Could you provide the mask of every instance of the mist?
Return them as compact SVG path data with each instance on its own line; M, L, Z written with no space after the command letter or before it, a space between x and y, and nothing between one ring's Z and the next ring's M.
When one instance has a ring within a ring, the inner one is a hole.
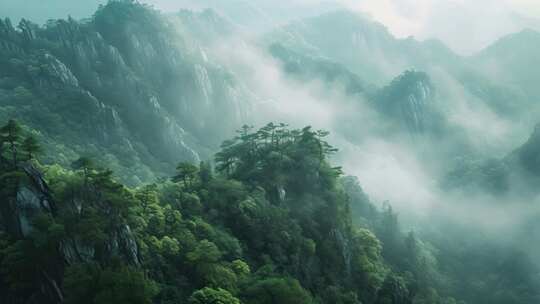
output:
M540 212L538 198L513 189L501 197L477 188L473 193L442 189L441 184L455 160L451 156L458 158L460 147L450 140L413 136L402 130L390 136L381 135L381 129L389 128L387 118L375 111L367 97L347 94L344 84L339 81L327 83L321 79L301 80L287 74L283 63L269 53L257 35L241 30L233 34L215 41L204 49L211 59L230 70L254 95L254 108L247 123L258 128L271 121L284 122L296 128L307 125L332 132L329 142L340 150L332 161L343 167L346 173L357 177L363 189L378 209L389 203L399 214L404 229L422 233L428 231L455 233L465 230L504 246L518 246L534 257L539 248L529 245L533 238L537 242L537 237L521 238L527 226ZM486 104L485 100L473 94L450 72L439 66L434 66L426 70L437 88L435 106L445 116L450 127L456 130L478 157L503 159L526 141L534 124L505 117ZM453 23L441 21L439 13L448 10L442 2L429 9L431 16L423 18L427 24L415 25L410 29L420 36L432 38L443 33L439 37L464 53L477 51L505 33L521 29L515 23L503 25L497 28L479 26L472 31L441 32L427 23L439 21L448 26ZM381 66L394 66L381 54L376 56ZM518 178L511 177L511 184L521 184ZM461 40L452 40L451 35L459 35ZM483 18L473 22L484 23ZM468 5L463 2L451 5ZM458 22L457 28L466 24ZM478 9L475 3L470 9ZM508 8L500 11L508 14ZM416 16L401 16L412 19ZM388 24L391 30L395 24Z
M8 0L0 4L0 16L15 19L26 18L40 24L70 15L82 23L51 23L44 27L38 46L55 45L67 33L96 32L65 47L70 51L31 51L22 84L18 85L14 76L0 74L0 96L17 102L39 96L42 91L26 92L37 72L62 74L51 78L53 97L62 85L69 87L69 100L87 100L91 124L110 126L91 144L78 142L66 153L60 137L47 139L47 147L59 148L64 167L69 157L87 149L103 156L122 172L118 178L131 181L138 196L143 183L155 181L156 198L182 202L186 197L194 199L175 216L189 219L184 226L204 226L209 239L218 234L197 221L205 217L214 220L227 213L229 201L205 210L202 203L214 188L230 188L244 195L238 208L254 208L251 203L277 189L279 201L264 201L264 208L279 210L288 194L281 184L265 190L253 181L227 180L229 172L219 177L217 186L201 178L201 199L187 191L194 181L169 182L174 162L180 161L183 166L203 161L199 167L184 167L210 176L219 144L247 124L256 130L274 121L299 130L306 126L330 132L324 140L339 150L329 157L329 173L339 166L344 173L319 196L309 193L300 199L294 224L319 221L322 213L310 213L323 202L346 197L347 204L330 211L354 217L342 226L362 234L340 244L344 253L357 241L365 259L381 259L364 268L381 267L380 273L420 278L429 288L421 295L427 304L440 298L459 299L454 293L463 293L473 301L491 293L493 286L512 286L509 298L519 298L521 287L510 283L515 263L532 261L530 269L516 268L531 276L524 279L534 291L540 265L540 235L537 220L540 215L540 118L539 72L535 69L540 62L540 3L536 1L392 0L319 0L267 1L170 0L120 1L127 7L140 2L129 12L147 17L150 27L129 20L118 30L107 27L114 23L117 11L105 12L97 25L87 19L103 1L87 1L83 6L59 0L44 4ZM327 243L305 246L296 257L282 256L282 261L301 260L302 252L326 247ZM321 233L321 238L342 237L338 228ZM41 70L33 64L44 57L53 68ZM62 117L51 114L37 121L49 120L61 126ZM289 238L286 228L279 227L279 240ZM0 108L15 113L19 109L16 103ZM184 192L178 200L173 194L182 182ZM216 220L217 230L235 220ZM350 177L359 182L349 189L345 179ZM21 110L28 111L41 100L37 99ZM52 174L62 175L59 165L51 168ZM387 279L369 278L379 282L379 292ZM184 245L164 249L181 252ZM66 56L65 64L51 56ZM15 65L23 61L18 58L5 63ZM468 275L476 277L470 282L461 277ZM245 250L231 240L229 246ZM315 258L306 269L321 262ZM47 81L36 81L39 90ZM375 244L370 250L363 242ZM70 139L84 136L69 134Z
M385 25L396 37L403 38L413 36L421 40L438 38L459 54L466 55L474 54L505 35L529 28L540 30L540 4L534 0L513 0L495 1L485 0L473 1L451 0L420 1L398 0L364 0L360 1L344 0L306 0L278 1L258 0L254 1L230 0L226 2L221 1L165 0L147 0L141 1L165 12L175 12L181 9L202 9L210 7L216 9L236 22L258 32L263 32L296 20L344 8L371 15L375 20ZM77 19L91 15L99 4L105 4L107 0L85 0L84 4L61 0L42 1L32 0L21 1L13 0L6 0L0 3L0 16L18 20L24 17L38 23L44 23L47 19L64 18L69 15Z
M539 28L540 5L535 1L454 1L447 0L427 1L325 1L307 0L285 1L233 1L229 3L213 2L150 0L145 2L166 13L172 13L187 8L198 10L211 7L242 29L232 36L216 41L206 49L218 63L230 69L255 96L253 101L255 109L247 122L259 127L270 121L282 121L296 127L311 124L314 128L329 130L332 134L331 142L342 151L334 158L349 174L357 176L367 194L379 205L388 201L401 213L428 217L444 208L448 216L489 227L489 223L480 220L484 215L494 213L490 218L497 218L504 214L507 221L493 220L504 227L497 227L498 231L513 227L534 210L515 213L501 210L499 202L490 207L489 199L480 193L479 203L474 211L468 208L462 211L459 203L438 187L446 167L433 164L448 162L444 157L426 163L423 158L427 150L433 150L433 141L411 140L405 132L387 138L379 136L379 130L387 123L384 118L370 107L367 99L348 96L339 83L325 84L323 80L299 81L285 74L282 64L262 47L258 36L294 21L345 8L364 14L385 25L396 38L415 37L420 40L439 39L461 55L469 55L478 52L503 36L527 28ZM438 101L450 124L460 129L480 155L502 159L527 139L532 124L502 117L465 89L448 71L436 67L427 71L438 87ZM37 2L2 1L0 10L4 16L16 19L23 17L42 23L49 19L70 15L76 18L87 16L103 1L85 2L85 6L75 5L71 2L56 1L45 6ZM402 71L383 54L373 54L381 66L388 66L386 73L396 75ZM506 198L491 199L513 203L525 200L514 194ZM346 124L357 126L353 139L342 128ZM437 150L451 149L440 141ZM247 19L239 18L243 13Z

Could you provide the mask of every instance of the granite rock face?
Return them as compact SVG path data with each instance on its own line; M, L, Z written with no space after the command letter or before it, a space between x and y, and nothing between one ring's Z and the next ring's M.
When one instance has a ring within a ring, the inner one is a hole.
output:
M114 259L119 259L131 266L138 267L142 264L135 236L128 225L119 223L108 231L102 248L71 236L66 236L59 244L56 255L48 260L48 266L40 270L39 283L40 287L40 294L36 294L31 297L37 299L35 303L60 303L65 299L60 287L63 279L62 274L65 267L81 263L106 263ZM36 237L35 233L39 233L35 225L37 215L45 215L56 218L60 213L52 197L51 191L39 170L29 163L19 164L19 169L10 173L19 175L14 195L2 198L7 199L0 208L0 232L5 232L14 240L26 240ZM75 207L61 212L74 212L75 216L83 210L74 202ZM11 301L8 295L0 295L0 300L10 303L19 303ZM96 206L107 205L96 202L91 203Z
M421 134L436 129L432 127L441 121L437 121L437 112L434 107L435 93L434 87L426 73L421 72L407 71L393 80L389 85L380 90L375 99L375 104L379 111L388 116L401 127L407 130L412 134Z
M125 2L112 2L98 10L92 18L84 21L66 20L54 20L41 27L23 19L15 28L9 19L0 21L0 86L0 106L9 105L17 96L16 88L26 90L33 98L28 103L36 103L63 118L60 128L73 130L81 145L93 145L106 148L106 152L121 158L113 146L121 145L125 153L139 159L152 170L163 172L181 160L198 161L209 157L223 138L229 136L247 120L252 110L250 92L241 85L232 74L215 62L204 50L208 41L217 39L220 33L215 31L205 37L197 35L209 22L215 27L223 22L211 11L165 16L143 5ZM35 122L23 120L26 124L38 128ZM65 136L56 130L48 136ZM92 127L78 131L83 125Z

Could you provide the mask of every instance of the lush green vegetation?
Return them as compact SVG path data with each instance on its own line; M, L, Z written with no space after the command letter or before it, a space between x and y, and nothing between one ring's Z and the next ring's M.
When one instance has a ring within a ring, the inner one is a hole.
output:
M114 170L116 176L124 183L133 186L172 174L175 164L182 160L196 161L200 158L210 158L223 139L232 135L249 107L246 90L239 85L231 73L203 58L196 51L203 42L195 35L189 35L190 27L182 25L182 31L177 30L176 23L203 20L205 15L191 15L164 16L147 5L128 0L122 0L100 6L93 16L84 20L52 20L41 26L26 20L20 22L0 19L0 121L15 118L29 127L39 131L35 135L49 152L42 157L44 163L56 163L66 166L76 157L90 156Z
M332 167L327 156L337 151L323 140L327 133L309 128L291 130L285 125L270 124L257 131L245 126L234 139L224 142L215 160L215 171L207 162L196 165L180 163L173 178L129 189L114 180L111 171L86 158L77 159L70 169L55 165L42 166L35 158L42 152L39 143L15 121L9 121L2 129L1 185L2 193L0 257L0 292L4 303L56 303L61 299L69 303L333 303L458 303L450 295L472 299L471 303L484 303L463 291L461 283L451 281L459 276L468 276L467 263L459 257L462 252L448 247L443 255L435 256L438 251L412 234L405 235L400 232L397 216L390 206L380 211L370 203L355 179L341 176L341 169ZM488 303L507 303L508 299L526 299L515 303L526 303L536 296L532 267L525 264L518 269L504 268L504 283L515 288L508 291L501 290ZM496 270L482 269L489 280L477 279L486 287L502 284ZM477 262L479 266L507 256L484 256L480 250ZM32 207L32 197L23 195L26 190L47 201ZM41 178L34 168L45 173L46 187L34 186ZM514 286L512 277L521 282ZM30 227L22 227L25 219Z
M535 217L513 215L538 210L530 202L537 201L540 170L540 128L515 152L484 147L483 139L469 129L469 123L456 124L455 113L477 126L491 120L462 108L461 98L512 124L512 132L521 130L513 122L519 118L525 130L538 118L531 99L538 95L534 68L522 80L519 72L537 60L538 33L527 31L503 40L468 61L456 55L439 42L395 39L382 25L344 10L295 23L262 38L255 47L281 61L282 81L318 96L336 110L329 127L361 152L369 138L395 143L390 149L409 149L438 191L430 205L442 208L429 211L430 218L399 216L390 202L375 206L356 180L330 162L338 151L327 142L328 133L307 127L299 129L272 123L257 130L246 125L231 139L218 146L233 130L267 108L255 102L267 94L247 85L252 74L222 62L219 45L239 33L235 25L212 10L165 15L134 0L116 0L100 7L90 19L51 20L41 27L24 19L16 27L7 19L0 22L0 303L15 304L99 303L290 304L525 304L540 303L540 269L529 257L539 247L531 242L538 227ZM416 203L403 197L400 212L416 211ZM492 63L509 72L502 81L492 74ZM519 140L506 138L499 143L516 146ZM467 226L470 212L478 223ZM403 189L388 189L394 198ZM531 46L515 48L528 40Z
M340 169L331 167L325 158L335 150L322 139L327 134L309 129L289 130L283 125L269 125L255 133L245 127L234 140L225 142L222 151L216 156L216 173L205 162L198 166L183 163L178 166L177 175L170 180L130 189L114 181L110 170L97 167L88 159L79 159L70 170L56 165L42 167L33 159L41 148L31 137L23 137L20 126L12 120L2 130L3 137L2 177L3 201L9 205L2 211L3 219L16 218L21 202L19 193L32 179L23 168L33 163L45 172L55 212L40 211L32 215L32 228L26 233L19 233L15 220L11 226L4 220L0 260L2 267L1 278L8 288L3 291L18 303L26 303L42 295L43 277L51 277L68 303L169 303L188 300L192 303L352 303L382 301L387 293L393 294L397 290L387 290L388 280L402 283L404 300L411 298L404 281L384 263L381 244L372 232L354 227L351 222L349 201L339 182ZM121 245L114 249L113 240L127 224L131 230L136 254L130 256ZM75 256L68 256L67 243L74 243Z

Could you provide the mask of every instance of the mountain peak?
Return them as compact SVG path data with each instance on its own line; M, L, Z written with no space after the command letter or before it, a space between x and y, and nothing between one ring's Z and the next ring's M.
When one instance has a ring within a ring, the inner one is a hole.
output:
M431 103L434 97L434 87L428 74L422 72L411 70L407 70L396 78L387 86L381 90L376 98L378 107L380 111L400 121L413 133L421 133L426 131L427 126L430 122L430 116Z
M499 39L482 51L481 51L479 55L484 55L493 53L506 52L513 52L517 50L524 50L533 48L540 49L540 32L528 28L521 31L504 36Z
M390 35L390 33L386 27L382 24L378 22L368 15L363 13L349 10L344 8L335 10L313 17L306 19L307 22L312 21L310 22L326 24L327 22L331 22L335 26L347 26L349 31L357 29L360 27L368 27L384 33Z
M501 43L520 42L527 40L527 41L531 39L534 40L540 40L540 32L537 31L533 29L527 28L518 32L507 35L501 38L494 43L496 45Z

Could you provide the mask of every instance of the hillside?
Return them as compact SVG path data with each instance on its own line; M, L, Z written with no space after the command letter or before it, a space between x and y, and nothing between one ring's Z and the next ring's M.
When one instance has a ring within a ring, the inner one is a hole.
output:
M519 116L524 126L519 132L523 134L535 126L538 109L536 100L539 95L531 81L538 78L534 71L526 67L527 63L535 62L538 48L533 30L503 38L479 54L470 58L459 56L438 40L417 41L413 36L406 39L395 38L383 25L364 15L346 10L338 10L298 21L281 27L264 36L261 41L267 46L280 45L287 50L340 65L359 77L366 84L383 87L406 70L415 70L427 73L437 89L442 110L450 116L462 115L457 108L449 105L459 102L459 106L471 111L491 112L502 121L514 119ZM509 50L505 58L503 49Z
M0 303L15 304L524 304L540 303L540 240L538 218L540 214L540 128L538 122L539 74L534 68L540 53L540 34L530 30L504 37L473 57L458 56L438 40L397 39L385 27L367 15L343 9L335 1L181 0L184 10L161 12L137 0L111 0L85 19L54 19L40 26L28 20L0 20Z
M295 130L283 125L269 124L257 132L245 126L234 139L225 141L215 159L215 169L204 163L199 166L180 162L173 178L131 189L115 181L110 170L87 158L78 159L69 170L58 165L43 166L35 158L40 156L40 144L13 120L0 129L6 139L1 146L0 198L4 203L0 209L0 296L3 303L172 303L183 302L207 304L218 302L227 304L326 303L376 304L455 303L454 296L477 304L482 299L501 304L517 297L530 304L538 299L536 271L525 256L521 256L519 268L492 269L492 265L500 263L509 264L516 253L495 246L496 254L468 260L458 256L475 253L478 247L468 244L465 252L438 239L432 244L400 231L397 215L389 205L380 210L372 204L354 177L342 177L341 168L331 166L327 158L337 151L323 140L327 133L306 128ZM465 282L455 279L464 275L472 275L487 286L467 287ZM490 289L503 281L505 287L492 296ZM471 266L483 269L470 273Z
M115 169L130 183L136 183L137 178L148 181L154 178L153 172L160 174L169 171L170 166L181 160L197 161L210 156L210 151L214 151L223 136L231 134L250 112L250 93L237 84L235 78L221 67L210 62L202 50L201 43L190 35L177 31L172 22L149 8L124 2L112 2L98 10L90 20L79 22L72 19L52 21L43 28L24 20L15 28L8 19L0 23L0 50L2 54L0 64L0 100L2 119L17 118L29 126L39 130L46 146L65 158L54 160L65 164L78 155L98 156L116 164ZM180 21L195 23L197 18L208 18L208 14L177 16Z
M196 166L181 162L173 179L133 189L127 188L112 179L110 170L99 168L86 158L74 163L74 171L64 169L57 165L42 167L33 159L39 149L24 145L19 149L4 147L1 162L2 199L0 241L1 297L3 303L170 303L185 302L198 303L254 303L385 303L390 299L395 303L411 303L415 278L399 276L383 259L381 243L371 231L351 226L351 204L363 202L350 201L342 188L339 168L332 168L326 159L335 150L322 140L324 133L312 131L309 127L297 131L270 124L255 132L245 128L239 137L226 142L216 157L216 172L206 165ZM24 135L15 121L10 121L1 131L11 134L8 141L23 142ZM348 189L361 192L357 185L348 183Z
M540 47L540 33L533 30L523 30L523 31L503 37L478 54L471 59L491 78L506 82L522 90L530 98L537 99L540 94L536 80L540 75L538 69L531 68L540 64L540 56L537 51Z

